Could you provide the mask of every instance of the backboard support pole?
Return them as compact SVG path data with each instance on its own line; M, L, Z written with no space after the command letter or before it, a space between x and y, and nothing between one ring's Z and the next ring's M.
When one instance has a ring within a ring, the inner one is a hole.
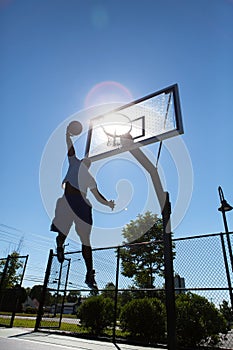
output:
M137 148L129 151L135 159L147 170L151 177L152 181L160 206L162 216L163 224L164 259L165 279L166 308L167 320L167 336L168 350L176 350L176 312L175 303L174 280L173 257L172 245L171 232L171 222L170 218L171 212L171 206L168 192L164 192L163 188L157 169L141 149Z

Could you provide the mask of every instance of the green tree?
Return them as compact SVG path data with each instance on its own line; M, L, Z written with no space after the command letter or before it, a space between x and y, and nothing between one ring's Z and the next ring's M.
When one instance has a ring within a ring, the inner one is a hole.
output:
M73 303L78 302L79 298L81 294L81 292L76 290L71 290L67 296L66 298L67 302L69 302Z
M158 218L157 215L147 211L144 215L139 214L134 222L133 220L123 228L122 232L125 239L125 244L133 242L133 244L126 245L120 249L122 272L125 277L134 278L135 285L141 288L153 288L154 286L155 274L162 276L164 275L164 258L163 235L163 226L162 219Z
M26 287L25 289L28 296L30 295L31 289L30 287Z
M133 299L134 299L135 295L134 293L129 290L125 290L120 293L119 293L118 297L119 303L122 307L123 306ZM132 289L133 291L133 288Z
M210 302L205 298L196 294L190 293L185 294L183 293L178 295L176 300L177 322L177 338L179 346L191 347L195 347L201 345L205 342L205 345L214 345L218 343L221 339L219 334L222 333L222 334L227 333L227 326L226 321L220 311L216 308L214 304Z
M220 311L227 321L229 330L231 327L232 322L233 324L233 312L232 307L229 306L228 302L229 301L223 300L222 304L220 304Z
M34 285L31 289L30 293L29 295L31 299L37 299L39 302L41 299L43 287L43 285Z
M18 284L20 284L22 276L22 272L23 262L19 259L19 255L20 256L18 252L14 251L9 256L8 262L8 266L6 272L6 274L1 282L2 289L11 288L12 288ZM3 273L6 262L5 259L3 262L3 259L0 263L1 272L0 275L1 280L3 276Z
M32 300L35 299L39 302L41 302L43 287L43 285L34 285L31 290L29 295ZM50 304L51 300L51 295L49 291L46 292L45 300L45 304L48 305Z
M1 297L1 311L6 311L11 312L15 311L16 312L21 312L22 310L22 303L26 300L27 296L26 290L22 287L19 285L15 285L14 287L6 289L2 294Z
M108 282L110 283L107 283L103 291L102 292L102 296L108 298L110 298L114 300L115 298L115 292L116 288L114 284L112 282Z

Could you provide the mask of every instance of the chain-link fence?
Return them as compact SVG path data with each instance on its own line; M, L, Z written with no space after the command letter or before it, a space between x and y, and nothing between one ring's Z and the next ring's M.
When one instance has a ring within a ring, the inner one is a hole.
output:
M227 247L225 234L209 234L211 235L198 236L182 239L178 239L174 240L175 243L176 257L174 261L174 269L177 274L184 277L185 281L185 286L180 287L181 290L194 292L204 296L218 307L221 304L223 300L227 300L230 305L233 301L232 296L232 287L231 283L233 276L233 272L231 266L231 261ZM177 293L180 292L178 288Z
M98 295L86 287L85 282L86 271L81 251L65 253L66 258L63 264L59 264L55 254L51 250L45 278L45 282L42 301L37 319L36 329L50 328L57 329L82 336L103 336L113 340L136 341L146 344L150 343L156 346L166 346L167 342L166 296L163 264L154 264L146 259L152 255L156 259L158 244L152 246L154 242L100 249L93 249L93 257L99 291ZM192 335L198 327L196 343L206 345L215 344L223 349L233 349L232 276L232 257L229 252L228 242L232 242L232 233L228 233L230 240L226 239L226 234L219 233L178 239L173 239L174 249L174 292L176 296L177 316L177 337L181 345L189 346L189 339L184 339L191 326ZM95 333L95 327L87 322L87 318L94 320L98 313L98 323L105 322L99 317L105 307L108 308L107 322L99 333ZM131 266L130 255L123 255L125 251L138 257ZM197 337L201 335L202 329L210 329L210 334L206 330L203 334L204 343ZM109 305L102 304L101 297L111 301ZM154 328L155 337L148 332L151 324ZM130 325L130 314L133 319L134 330ZM186 317L184 310L189 313ZM88 310L88 299L90 306Z
M186 294L190 292L194 294L205 298L221 312L225 318L228 326L228 331L226 337L222 337L222 343L218 344L224 349L233 349L233 292L232 288L233 274L232 258L228 243L231 242L231 247L233 237L232 233L227 234L219 233L186 238L174 239L176 255L174 262L175 280L175 294L184 293ZM202 310L196 310L197 313Z
M22 304L25 300L26 296L26 291L22 288L22 284L27 263L28 259L28 255L26 256L20 256L16 253L14 253L5 258L0 259L0 326L5 326L12 327L16 313L22 311Z

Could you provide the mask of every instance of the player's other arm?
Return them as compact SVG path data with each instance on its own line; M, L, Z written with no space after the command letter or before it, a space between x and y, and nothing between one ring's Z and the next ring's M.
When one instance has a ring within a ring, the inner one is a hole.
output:
M71 141L71 136L69 132L68 131L67 129L66 132L66 140L67 146L68 156L70 157L75 155L75 151L72 140Z
M108 206L113 210L115 206L115 202L112 200L108 201L99 191L97 187L92 189L91 190L91 191L97 200L99 202L104 205Z

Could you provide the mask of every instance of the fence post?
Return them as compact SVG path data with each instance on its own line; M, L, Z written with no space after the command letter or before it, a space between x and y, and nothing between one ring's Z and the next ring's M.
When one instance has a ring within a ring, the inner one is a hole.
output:
M62 274L63 264L60 264L59 276L58 278L57 285L56 298L56 302L54 306L54 313L53 317L56 317L57 311L58 298L60 289L61 281Z
M173 259L173 255L171 233L171 225L170 220L171 208L169 198L169 193L165 192L166 197L164 207L162 211L163 227L164 252L165 279L166 308L167 316L167 338L168 350L176 350L176 318L175 297L174 282Z
M226 272L227 279L229 292L231 303L231 307L233 310L233 297L232 290L231 279L229 269L227 258L226 250L225 245L223 234L224 233L220 233L222 248L224 261Z
M8 267L10 258L10 255L8 255L6 261L2 274L0 284L0 311L2 306L2 301L4 297L4 290L3 285L4 287L4 281L6 277Z
M119 278L119 274L120 256L120 248L118 245L117 252L117 256L116 273L115 291L114 306L114 316L113 333L113 343L115 343L116 337L116 330L117 316L117 312L118 296L118 292Z
M71 259L66 259L64 260L68 262L68 265L66 273L66 277L65 281L64 292L62 302L60 316L59 323L59 327L60 329L61 325L63 314L65 300L67 289L68 280L70 267L71 261ZM64 265L63 266L64 268Z
M20 284L21 287L23 281L27 265L28 261L29 255L27 255L21 258L25 258L25 260L22 274Z
M157 168L141 150L137 148L129 151L149 173L151 177L153 184L160 206L162 214L163 220L163 237L164 241L165 279L166 304L167 316L167 328L168 350L176 350L176 318L174 284L173 259L172 249L171 230L171 222L170 218L171 210L171 205L169 199L169 192L164 192Z
M14 323L16 312L19 302L19 296L18 294L15 305L15 309L13 310L10 323L10 327L12 328ZM29 255L26 256L18 257L17 259L21 258L25 258L25 260L23 270L21 277L21 279L19 285L21 288L23 280L26 269L26 267L28 260ZM19 291L18 292L19 294Z
M36 322L34 331L38 331L39 326L40 328L40 323L42 318L44 306L46 295L48 282L49 280L51 269L53 258L53 251L51 248L49 255L47 266L45 274L44 283L43 285L42 294L38 310Z

